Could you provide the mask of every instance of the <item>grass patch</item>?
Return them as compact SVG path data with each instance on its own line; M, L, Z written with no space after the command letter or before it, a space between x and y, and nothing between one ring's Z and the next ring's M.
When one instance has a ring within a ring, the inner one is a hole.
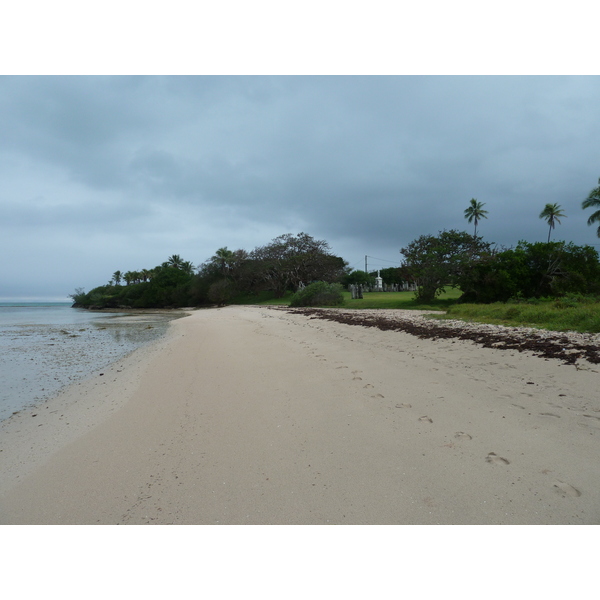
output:
M339 307L353 309L404 309L427 310L445 310L457 301L461 294L460 290L448 287L443 295L430 303L423 303L415 301L413 292L365 292L362 300L352 300L350 292L343 291L344 303ZM237 304L280 305L289 305L293 294L288 293L282 298L275 298L272 292L262 292L258 294L237 296L232 303Z
M600 301L586 301L566 303L562 300L547 299L532 302L514 303L468 304L455 304L449 307L447 313L442 318L458 319L467 321L514 326L532 327L554 331L574 331L584 333L600 333Z
M343 308L360 309L398 309L429 310L447 310L449 306L454 305L462 293L460 290L448 287L445 293L431 302L427 303L416 301L414 292L370 292L364 293L363 299L352 300L350 292L344 292L344 301Z
M432 315L432 318L465 320L471 322L530 327L555 331L574 331L584 333L600 333L600 300L586 297L570 297L558 299L545 299L515 302L484 304L461 304L457 302L461 294L460 290L448 287L445 294L430 303L423 303L415 301L413 292L366 292L362 300L352 300L350 292L343 292L344 302L340 307L348 309L401 309L446 311L446 315ZM275 298L271 291L258 294L237 297L234 304L278 305L289 306L292 294L288 293L282 298Z

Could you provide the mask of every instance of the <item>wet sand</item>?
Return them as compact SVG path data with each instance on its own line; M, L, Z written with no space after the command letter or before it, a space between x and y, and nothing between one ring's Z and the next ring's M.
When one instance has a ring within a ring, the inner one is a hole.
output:
M597 524L600 520L600 499L598 365L581 357L573 364L509 347L490 347L459 337L421 338L406 332L326 320L310 314L264 307L231 307L201 311L172 323L166 337L72 387L37 411L23 411L3 424L0 433L0 523L39 524Z
M25 322L0 326L0 351L2 355L0 362L0 421L7 418L13 413L24 408L42 404L44 400L53 397L63 388L92 374L97 368L109 365L139 347L150 343L163 335L167 329L169 321L190 314L182 310L170 311L130 311L126 314L84 311L87 318L79 320L74 312L75 321L70 323L68 317L61 315L63 321L46 323Z

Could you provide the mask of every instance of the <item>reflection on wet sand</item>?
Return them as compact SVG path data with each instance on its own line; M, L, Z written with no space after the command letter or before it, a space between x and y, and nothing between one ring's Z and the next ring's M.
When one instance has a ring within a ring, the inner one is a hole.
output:
M183 311L171 311L116 315L82 323L51 325L42 324L14 326L2 332L3 357L0 363L0 379L2 386L0 393L0 420L6 419L15 412L49 398L65 386L87 376L140 347L161 337L166 331L170 321L189 314Z

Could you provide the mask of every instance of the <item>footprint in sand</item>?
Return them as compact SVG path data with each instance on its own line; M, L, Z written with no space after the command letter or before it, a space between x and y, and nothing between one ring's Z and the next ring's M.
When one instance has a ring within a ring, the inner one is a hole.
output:
M499 464L506 465L510 464L510 461L504 458L497 455L493 452L490 452L486 458L486 462L493 464Z
M561 418L559 417L561 416L552 413L540 413L540 416L547 417Z
M462 432L456 432L454 436L454 437L458 439L471 440L472 438L472 436L466 433Z
M396 404L395 407L398 408L403 408L408 409L412 408L412 405L410 404L403 403L401 404Z
M372 389L374 386L371 384L367 384L362 387L365 389Z
M600 417L598 416L591 415L587 414L584 414L583 417L600 421Z
M559 480L553 482L554 489L559 493L565 496L573 497L577 497L581 496L581 492L576 488L567 483L563 482Z
M426 422L431 423L433 422L432 419L427 416L423 416L418 419L418 420L422 422Z
M362 381L362 378L360 377L354 377L353 380L356 381Z
M378 393L379 394L376 394L370 397L372 398L383 399L384 397L383 395Z

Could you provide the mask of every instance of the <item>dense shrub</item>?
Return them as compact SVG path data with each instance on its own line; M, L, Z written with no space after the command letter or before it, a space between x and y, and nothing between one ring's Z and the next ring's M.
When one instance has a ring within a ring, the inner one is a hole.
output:
M314 306L335 306L343 303L342 286L339 284L332 284L321 281L310 284L293 295L290 304L291 307Z
M594 295L600 293L600 264L597 251L589 246L577 246L571 243L560 242L544 243L529 243L521 240L516 247L489 255L472 264L456 282L464 293L460 301L488 303L498 301L505 302L512 298L553 298L569 295Z
M231 301L235 293L235 287L233 283L225 278L210 285L208 292L208 299L219 306L223 306Z
M161 266L154 269L152 279L147 281L125 285L115 285L111 284L97 287L86 294L80 289L70 296L74 299L74 306L85 308L117 308L121 307L134 308L151 308L191 306L195 304L191 289L194 276L175 267L167 266Z

